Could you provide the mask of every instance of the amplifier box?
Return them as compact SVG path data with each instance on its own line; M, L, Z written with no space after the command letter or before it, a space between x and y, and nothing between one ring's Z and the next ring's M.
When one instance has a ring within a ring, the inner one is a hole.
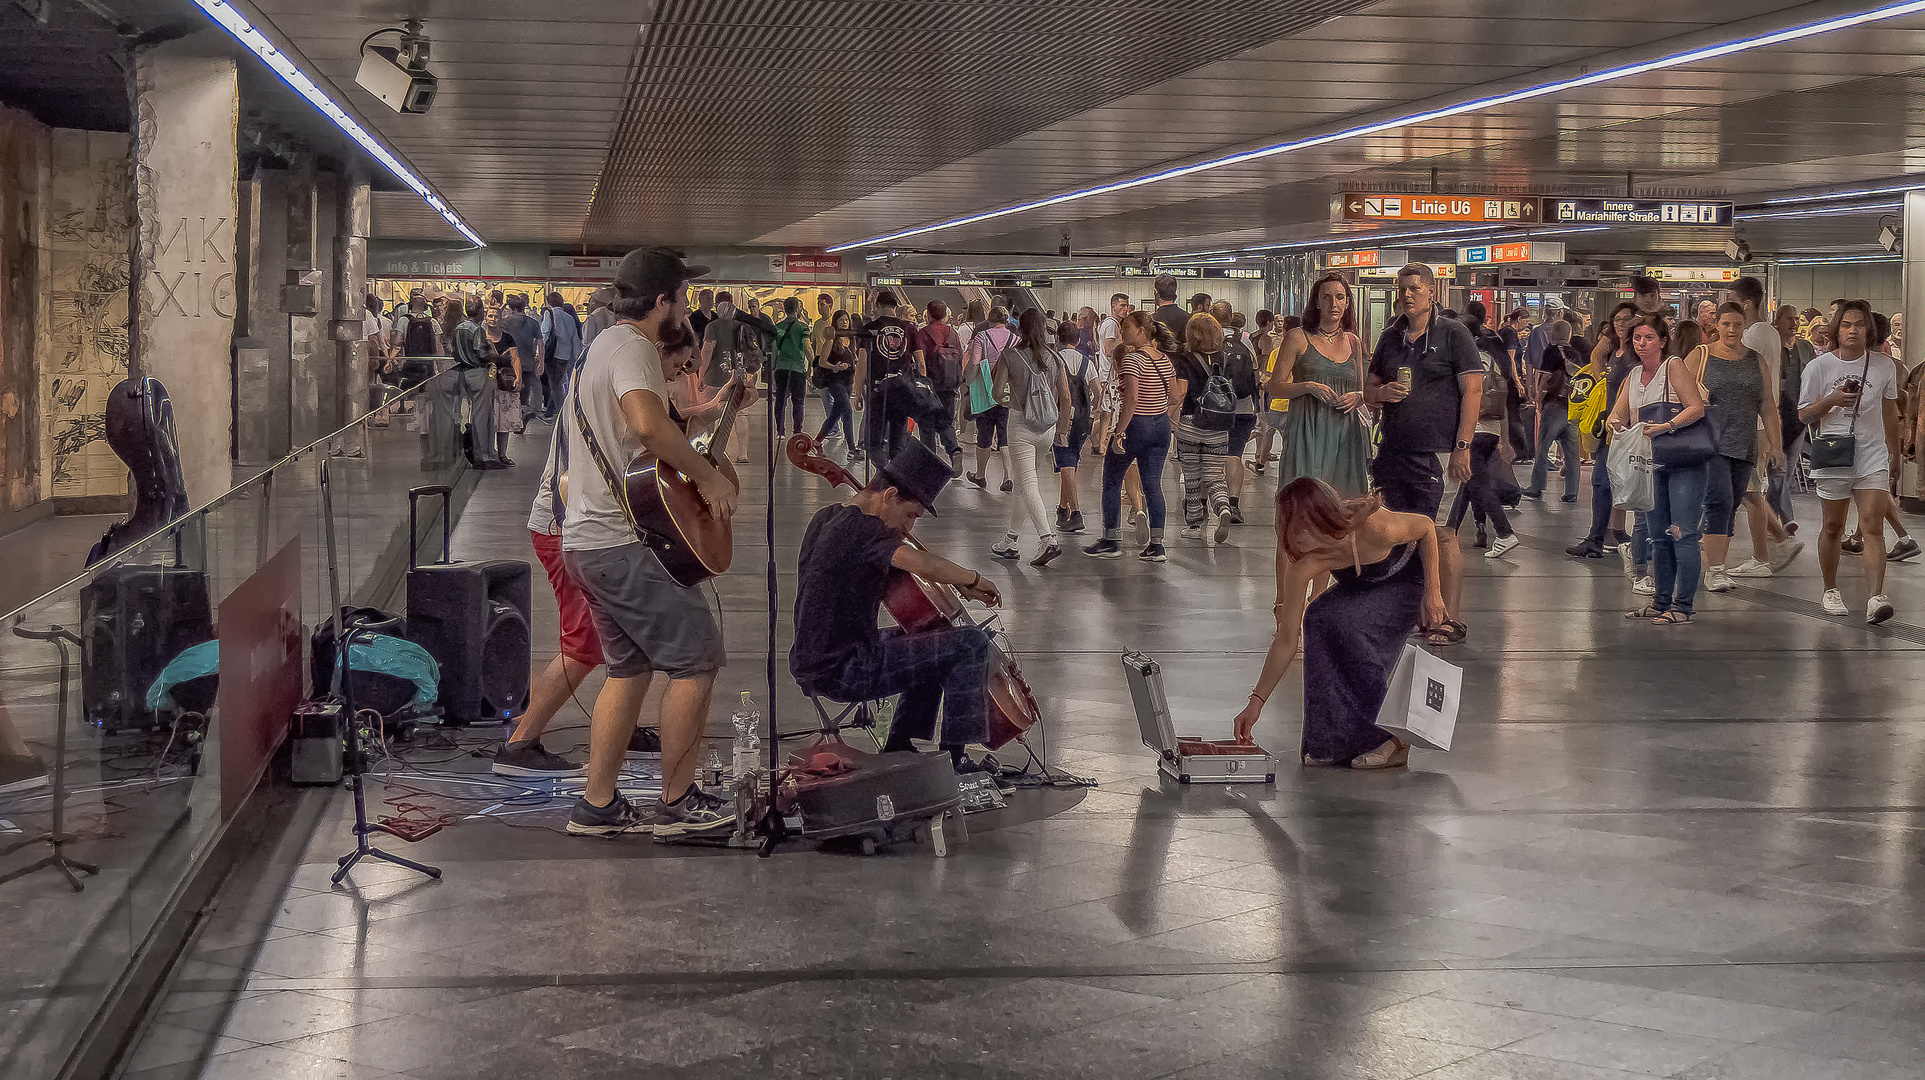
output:
M308 701L298 705L292 717L290 735L292 752L291 779L294 784L329 785L338 783L343 776L344 748L343 708L339 702Z

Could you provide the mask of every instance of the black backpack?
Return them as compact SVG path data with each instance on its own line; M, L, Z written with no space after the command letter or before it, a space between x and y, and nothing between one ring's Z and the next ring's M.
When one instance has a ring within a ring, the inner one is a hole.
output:
M417 357L435 356L436 352L435 333L432 319L426 313L418 315L412 313L404 316L407 321L402 350L404 356Z
M944 393L953 393L964 385L964 362L959 338L953 329L943 324L944 333L939 340L932 327L923 330L923 338L929 347L926 351L925 363L929 376L937 390Z
M1222 373L1229 378L1236 397L1240 399L1254 399L1259 391L1254 359L1248 349L1239 343L1233 343L1228 347Z
M1230 379L1223 374L1220 366L1213 366L1206 378L1203 391L1197 402L1192 422L1198 429L1206 431L1228 431L1234 426L1236 395Z

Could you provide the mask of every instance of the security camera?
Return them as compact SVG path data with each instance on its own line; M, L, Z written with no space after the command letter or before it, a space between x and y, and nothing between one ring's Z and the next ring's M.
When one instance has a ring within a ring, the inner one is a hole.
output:
M1726 254L1731 261L1739 263L1744 263L1749 261L1751 257L1751 250L1747 242L1742 238L1737 238L1727 243L1725 249Z
M421 114L429 111L437 94L438 79L426 69L430 46L419 21L411 21L405 29L394 28L378 31L363 42L361 65L356 76L356 83L395 111L405 114ZM367 44L376 35L398 31L401 35L399 48Z
M1882 225L1878 238L1878 242L1881 248L1892 254L1899 254L1901 250L1902 240L1900 232L1893 226L1889 223Z

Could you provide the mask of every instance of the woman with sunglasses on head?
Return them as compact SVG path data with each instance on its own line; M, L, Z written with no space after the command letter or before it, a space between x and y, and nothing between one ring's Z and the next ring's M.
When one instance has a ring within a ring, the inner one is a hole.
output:
M1655 576L1653 600L1625 616L1665 624L1690 623L1702 566L1700 545L1708 471L1705 460L1689 464L1655 465L1653 472L1655 495L1653 508L1642 516L1651 545ZM1703 419L1706 411L1697 378L1681 358L1666 355L1672 327L1661 314L1644 317L1633 326L1629 340L1638 365L1624 380L1608 421L1615 436L1640 423L1644 435L1655 438L1672 433ZM1663 452L1654 448L1654 460Z

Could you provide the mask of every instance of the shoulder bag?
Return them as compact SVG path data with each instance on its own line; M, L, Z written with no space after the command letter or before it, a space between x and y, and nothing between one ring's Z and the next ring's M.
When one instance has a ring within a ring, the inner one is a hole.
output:
M1845 434L1825 434L1813 433L1809 439L1808 453L1813 469L1829 469L1850 468L1855 464L1856 450L1856 423L1868 381L1870 350L1864 356L1864 370L1859 381L1860 392L1858 400L1853 407L1850 430Z
M1716 436L1706 414L1682 427L1654 435L1651 439L1653 464L1659 467L1686 467L1703 463L1717 455ZM1668 384L1670 367L1668 360L1664 366L1666 386L1663 398L1639 409L1639 420L1646 425L1668 423L1685 408L1682 404L1671 400L1672 392Z

